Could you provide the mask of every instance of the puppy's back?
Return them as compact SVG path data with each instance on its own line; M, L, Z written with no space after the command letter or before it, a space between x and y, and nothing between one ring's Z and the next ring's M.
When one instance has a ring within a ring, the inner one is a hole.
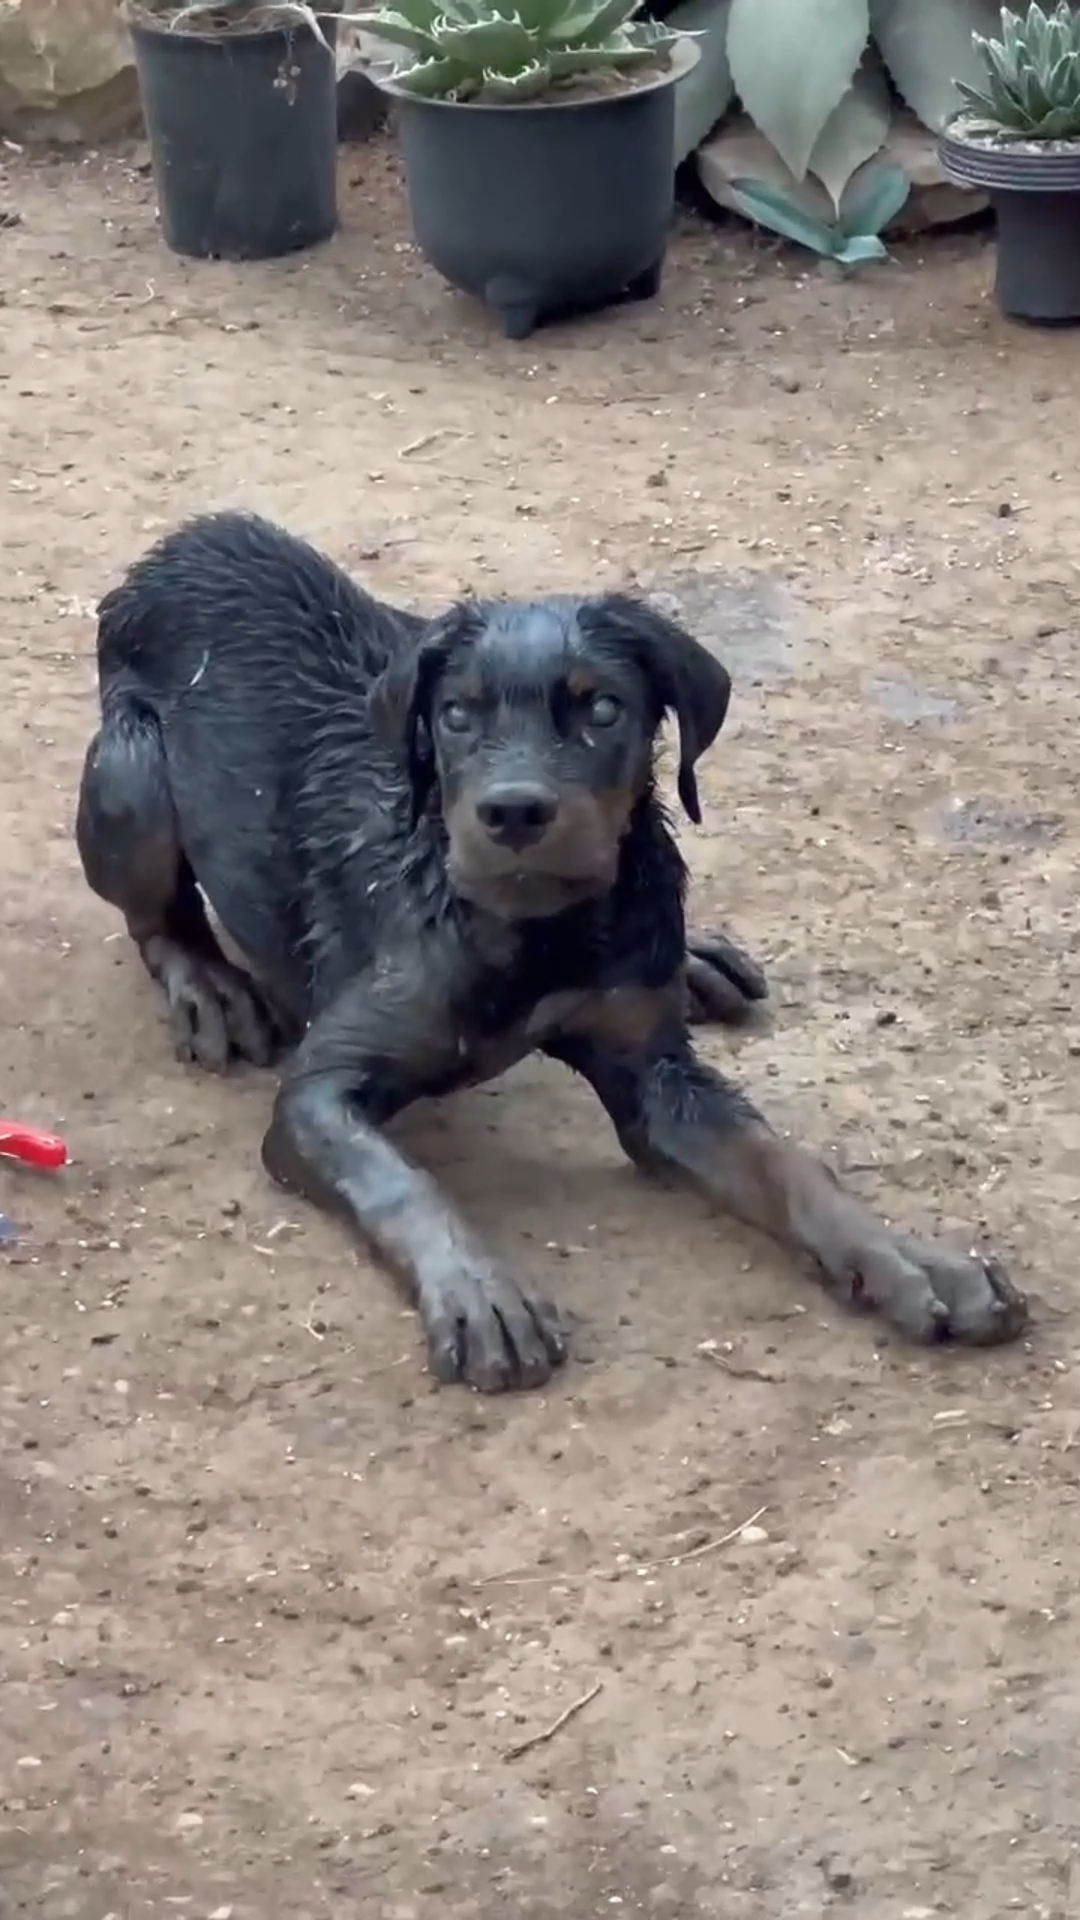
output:
M166 535L131 567L120 584L104 596L98 607L98 665L103 695L118 676L134 675L146 692L177 693L212 660L259 681L308 678L354 691L380 671L392 649L422 624L418 617L385 605L359 589L340 568L306 542L255 514L225 511L198 516Z

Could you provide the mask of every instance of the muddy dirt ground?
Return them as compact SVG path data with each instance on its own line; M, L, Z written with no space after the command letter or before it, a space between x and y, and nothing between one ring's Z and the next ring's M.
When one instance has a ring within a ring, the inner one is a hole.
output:
M838 1912L872 1920L1065 1920L1080 1798L1080 1349L1080 1002L1077 997L1077 339L1010 330L993 313L985 239L944 239L848 282L683 213L662 301L508 345L411 253L392 150L381 143L344 161L342 237L312 257L248 270L179 263L158 243L150 180L128 159L3 164L0 342L2 960L0 1110L65 1132L74 1162L59 1178L1 1173L0 1202L24 1233L0 1267L0 1876L5 1911L56 1920L588 1919L619 1913L753 1920ZM405 1136L517 1268L554 1288L581 1319L573 1363L548 1393L498 1402L431 1387L412 1316L339 1231L271 1190L257 1160L272 1084L256 1074L214 1083L174 1065L150 989L112 914L84 887L71 838L73 794L94 711L93 604L125 563L183 512L233 502L274 514L380 588L433 608L455 592L635 582L672 591L716 635L732 613L737 699L706 773L707 826L688 835L697 917L732 924L770 968L772 1024L707 1048L892 1214L998 1248L1034 1299L1031 1340L998 1354L915 1353L842 1311L770 1246L637 1179L586 1092L543 1065L405 1127ZM547 1743L512 1751L593 1695Z

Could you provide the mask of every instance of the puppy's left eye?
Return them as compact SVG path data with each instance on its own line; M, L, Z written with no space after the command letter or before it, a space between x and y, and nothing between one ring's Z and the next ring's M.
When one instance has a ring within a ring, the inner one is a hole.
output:
M461 701L451 698L444 702L440 710L439 718L443 727L452 732L465 732L470 724L470 716L468 710Z
M610 727L618 721L622 710L620 704L613 696L606 694L598 694L592 698L588 705L586 716L588 724L600 728Z

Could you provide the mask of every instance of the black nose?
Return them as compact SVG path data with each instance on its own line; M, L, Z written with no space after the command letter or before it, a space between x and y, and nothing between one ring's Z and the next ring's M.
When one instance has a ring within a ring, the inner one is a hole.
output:
M494 840L514 848L523 848L540 840L558 812L558 796L550 790L537 786L521 783L500 785L489 789L477 803L477 815Z

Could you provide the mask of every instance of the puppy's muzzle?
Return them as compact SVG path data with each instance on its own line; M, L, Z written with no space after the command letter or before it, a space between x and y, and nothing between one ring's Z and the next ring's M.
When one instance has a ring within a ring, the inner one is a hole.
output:
M537 845L555 823L559 810L559 795L553 788L533 782L503 782L488 788L477 800L475 810L478 819L492 841L497 845L518 851Z

